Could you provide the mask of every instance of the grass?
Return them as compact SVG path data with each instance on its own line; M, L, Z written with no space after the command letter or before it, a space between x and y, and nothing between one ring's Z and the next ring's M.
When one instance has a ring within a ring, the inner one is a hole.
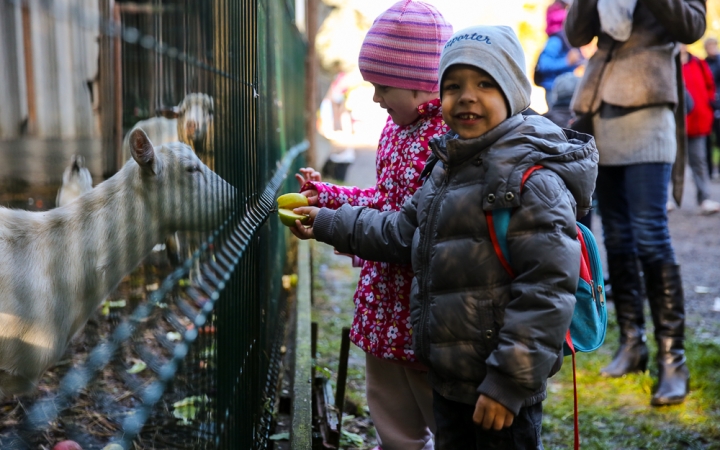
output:
M611 361L613 351L617 348L618 332L616 323L611 319L605 345L595 353L577 355L577 370L580 412L580 430L583 449L720 449L720 345L699 340L689 329L686 343L688 363L691 373L691 391L685 403L680 405L658 408L648 406L657 375L657 368L650 363L650 370L644 373L629 375L619 379L610 379L599 376L600 369ZM547 449L573 448L573 396L571 359L566 358L564 367L559 374L549 380L549 394L544 406L543 440ZM652 356L655 352L654 343L649 341Z
M611 312L606 343L597 352L577 355L577 369L582 449L654 450L697 449L720 450L720 344L701 338L702 331L688 327L686 344L688 363L691 373L691 391L685 403L675 406L656 408L648 405L657 375L657 368L652 363L647 373L630 375L619 379L609 379L598 376L600 369L609 363L617 346L619 332ZM341 328L351 324L353 311L352 296L360 273L343 257L334 255L330 247L320 244L314 244L314 298L313 319L319 323L318 352L316 366L334 380L340 348ZM571 360L567 356L563 369L548 382L548 398L544 403L543 442L546 449L573 449L573 397ZM364 377L364 352L351 344L346 403L346 412L356 416L351 422L360 420L366 412ZM358 448L370 448L375 445L372 426L363 428L362 421L359 427L365 444ZM648 333L652 361L655 350L650 329Z

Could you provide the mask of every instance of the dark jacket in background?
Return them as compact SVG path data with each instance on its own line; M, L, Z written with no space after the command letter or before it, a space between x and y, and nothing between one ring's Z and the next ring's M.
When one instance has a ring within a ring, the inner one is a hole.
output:
M716 88L715 98L713 100L713 108L717 110L720 109L720 93L717 88L720 84L720 56L716 55L706 56L705 60L713 76L713 78Z
M713 76L714 81L716 86L720 85L720 56L716 55L706 56L705 61L708 65Z
M562 343L574 309L580 254L575 220L589 211L597 170L598 153L591 136L562 130L543 117L514 115L478 139L461 140L449 135L431 142L433 153L427 164L434 167L423 187L396 213L346 206L336 211L321 209L314 223L316 239L364 259L412 264L414 275L410 297L413 344L417 357L429 367L432 387L447 399L474 405L480 393L489 396L517 414L520 408L544 400L546 379L558 370L562 361ZM484 211L514 207L508 230L510 261L518 277L511 279L499 261L489 235ZM538 163L547 169L534 172L520 193L520 183L525 170Z

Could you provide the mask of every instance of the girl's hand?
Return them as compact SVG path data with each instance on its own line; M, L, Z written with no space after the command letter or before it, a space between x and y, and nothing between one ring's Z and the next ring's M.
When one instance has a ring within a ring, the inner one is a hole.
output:
M339 255L346 256L352 259L353 258L356 256L348 253L342 253L340 252L336 249L334 249L334 254Z
M317 182L321 182L321 174L312 168L308 167L308 168L300 168L300 174L295 174L295 177L299 184L301 189L308 181ZM309 190L302 191L301 194L307 197L309 204L313 206L317 205L318 199L318 191L315 189L307 189Z
M498 402L489 397L481 394L477 402L473 417L474 423L481 426L486 430L493 429L497 431L512 425L514 418L514 414Z
M305 240L310 239L314 239L315 237L313 229L313 224L319 210L317 207L307 206L309 207L300 207L292 210L297 214L310 216L309 225L307 227L298 220L295 221L295 226L290 228L291 233L300 239Z
M311 167L306 167L308 168L303 168L299 169L300 173L295 175L296 180L299 182L301 189L308 181L317 182L321 182L321 174Z
M317 190L315 189L307 189L309 190L302 191L301 194L307 197L308 203L308 204L312 206L316 206L318 203L318 197L319 195Z

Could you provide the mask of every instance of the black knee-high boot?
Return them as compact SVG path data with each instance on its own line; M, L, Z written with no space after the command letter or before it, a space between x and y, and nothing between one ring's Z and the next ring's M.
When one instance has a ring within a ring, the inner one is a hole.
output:
M644 266L644 271L647 292L655 328L655 336L658 346L657 362L659 371L659 376L657 389L652 397L651 404L657 406L677 404L683 402L688 392L689 386L689 371L687 367L684 349L684 298L680 270L680 266L676 264L657 264Z
M610 364L601 370L601 375L611 377L619 377L632 372L644 371L647 365L648 355L645 333L645 324L643 312L643 298L641 292L641 283L637 261L635 253L608 257L608 263L610 271L610 280L613 287L613 299L620 331L620 346Z

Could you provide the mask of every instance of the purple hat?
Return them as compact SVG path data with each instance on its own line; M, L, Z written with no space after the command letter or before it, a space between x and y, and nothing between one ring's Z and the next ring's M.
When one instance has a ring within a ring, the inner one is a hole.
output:
M437 75L440 56L445 42L452 36L453 29L436 8L426 3L410 0L403 0L396 3L377 17L364 39L359 56L359 68L364 80L381 85L407 89L439 92Z
M563 2L556 2L549 6L546 12L546 34L550 36L562 30L567 13L566 7L567 3Z

